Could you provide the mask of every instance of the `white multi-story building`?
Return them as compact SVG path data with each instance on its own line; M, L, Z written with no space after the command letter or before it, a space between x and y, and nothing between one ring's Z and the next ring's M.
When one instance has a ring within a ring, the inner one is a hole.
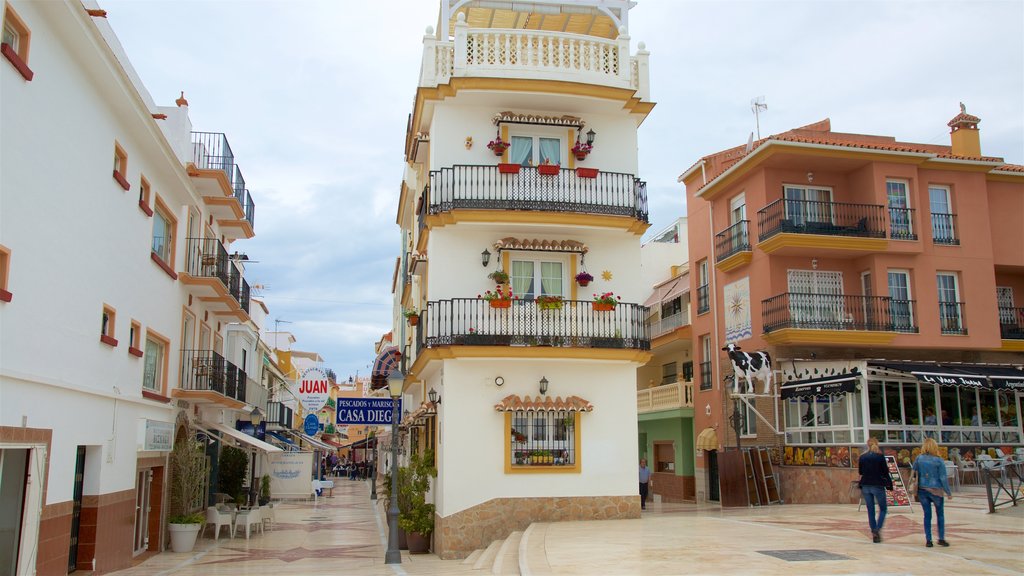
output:
M441 0L438 30L425 34L422 67L407 136L407 161L397 218L403 234L396 278L395 346L400 353L413 447L435 450L438 474L431 493L436 507L433 548L442 558L461 557L535 521L638 517L636 373L651 358L645 301L651 289L641 274L640 239L648 225L645 183L638 178L637 129L652 108L648 84L648 55L642 43L631 54L627 0L537 1L533 2ZM479 297L498 288L515 294L510 303ZM594 278L585 286L575 278L587 270ZM416 327L399 313L418 311ZM594 295L607 294L612 303L603 307ZM498 271L508 275L495 281L489 274ZM427 402L432 390L439 401Z
M249 288L234 240L253 237L253 204L225 135L192 131L184 96L172 107L157 106L140 81L96 2L7 0L3 5L3 55L0 65L0 395L0 573L64 574L77 568L106 572L129 566L134 555L164 548L167 507L167 454L176 438L200 426L206 432L211 460L222 444L276 450L235 429L257 408L266 415L267 391L260 383L259 329L250 315Z

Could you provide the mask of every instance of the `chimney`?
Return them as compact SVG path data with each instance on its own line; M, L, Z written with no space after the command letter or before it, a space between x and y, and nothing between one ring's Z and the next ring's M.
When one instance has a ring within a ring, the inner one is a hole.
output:
M960 103L961 112L947 124L951 129L951 136L952 154L960 156L981 157L980 144L980 134L977 126L981 119L967 113L965 105Z

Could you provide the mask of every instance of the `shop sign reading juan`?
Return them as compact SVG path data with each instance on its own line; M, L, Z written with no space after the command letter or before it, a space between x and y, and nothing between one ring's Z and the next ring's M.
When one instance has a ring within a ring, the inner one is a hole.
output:
M329 383L327 374L322 370L318 368L308 368L302 372L300 376L298 390L296 395L303 408L308 412L316 412L322 409L326 404L329 397Z

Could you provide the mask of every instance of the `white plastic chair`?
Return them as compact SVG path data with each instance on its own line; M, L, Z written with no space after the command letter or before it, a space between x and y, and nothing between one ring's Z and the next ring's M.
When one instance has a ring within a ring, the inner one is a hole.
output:
M271 503L266 505L260 506L260 510L263 524L265 526L269 525L272 530L273 530L276 519L273 506Z
M965 481L968 474L973 474L976 483L980 483L980 475L978 466L976 462L971 460L961 460L959 465L960 467L960 474Z
M222 512L213 506L207 508L206 513L206 522L204 526L204 531L211 524L215 526L215 540L219 538L220 528L224 526L228 527L230 536L234 537L234 527L232 523L232 517L230 512Z
M235 531L237 535L241 532L240 528L244 526L246 539L250 539L251 529L252 525L258 525L261 530L262 522L258 509L255 510L244 510L237 513L235 520Z
M951 481L953 489L958 490L960 489L959 477L957 473L957 467L955 463L951 461L945 461L947 481Z

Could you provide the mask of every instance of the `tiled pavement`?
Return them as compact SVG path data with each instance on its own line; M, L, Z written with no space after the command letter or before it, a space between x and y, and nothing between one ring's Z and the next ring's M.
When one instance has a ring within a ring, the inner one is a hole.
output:
M722 511L715 507L686 504L651 504L640 520L602 521L537 524L505 545L497 541L488 553L476 553L470 561L442 561L432 555L402 555L402 565L383 564L386 536L382 501L375 507L368 497L367 483L339 480L333 496L314 503L287 503L277 506L277 528L265 534L222 539L201 538L192 554L157 554L118 575L313 575L492 574L563 574L933 574L1024 574L1024 505L986 515L984 497L977 488L969 488L946 506L948 548L924 548L920 507L909 512L890 509L882 544L871 544L864 512L851 505L795 505ZM835 559L809 559L822 553Z

